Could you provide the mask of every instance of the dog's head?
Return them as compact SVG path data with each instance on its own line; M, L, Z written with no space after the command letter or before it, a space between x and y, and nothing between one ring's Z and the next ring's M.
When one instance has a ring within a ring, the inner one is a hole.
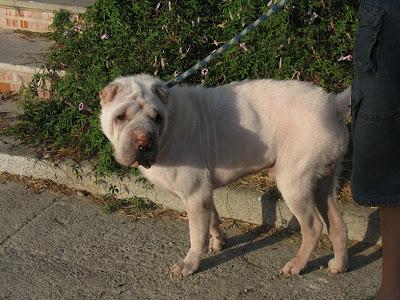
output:
M106 86L100 93L101 114L100 118L102 130L113 145L115 158L120 165L129 166L136 166L141 165L149 169L156 161L159 149L159 141L165 130L167 125L167 113L169 93L165 83L149 75L141 74L135 76L118 78Z

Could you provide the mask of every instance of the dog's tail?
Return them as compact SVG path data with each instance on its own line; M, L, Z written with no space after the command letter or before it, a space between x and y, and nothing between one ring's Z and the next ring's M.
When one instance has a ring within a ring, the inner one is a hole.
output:
M343 91L337 94L336 97L337 109L340 115L344 116L350 113L351 93L351 86L349 87Z

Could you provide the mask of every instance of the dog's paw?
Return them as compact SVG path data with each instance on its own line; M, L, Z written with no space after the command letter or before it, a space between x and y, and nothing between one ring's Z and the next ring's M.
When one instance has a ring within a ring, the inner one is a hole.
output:
M198 268L198 266L193 265L180 261L182 262L175 263L171 268L169 272L170 274L170 276L180 277L180 278L189 276L193 274Z
M281 274L285 275L286 276L296 275L300 275L301 271L305 268L306 264L305 264L300 261L295 257L287 263L283 269L281 270Z
M328 267L330 272L333 274L343 273L347 271L348 267L348 266L347 262L342 262L338 263L338 261L334 258L332 258L328 263Z
M222 250L223 246L226 244L227 240L226 235L224 234L219 237L212 237L210 243L209 248L209 252L212 253L217 253Z

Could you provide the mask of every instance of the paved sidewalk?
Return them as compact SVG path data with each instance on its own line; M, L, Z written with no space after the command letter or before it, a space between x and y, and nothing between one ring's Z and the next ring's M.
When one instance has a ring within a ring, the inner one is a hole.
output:
M185 279L170 278L166 273L167 268L183 255L189 246L187 222L169 217L163 217L137 220L118 214L109 215L102 212L101 207L82 197L72 198L48 191L36 194L19 184L4 181L0 186L0 299L314 299L366 299L377 290L380 278L381 253L379 249L359 243L351 246L351 272L337 276L328 275L326 268L320 269L321 265L326 265L331 251L322 246L318 247L306 273L300 277L282 278L275 275L285 262L295 254L300 242L299 234L290 234L242 231L235 227L228 230L228 248L220 254L210 255L205 259L199 272Z
M48 39L41 37L30 37L25 34L12 32L12 30L0 28L0 65L6 64L18 66L22 66L41 67L44 60L44 56L47 55L50 44Z

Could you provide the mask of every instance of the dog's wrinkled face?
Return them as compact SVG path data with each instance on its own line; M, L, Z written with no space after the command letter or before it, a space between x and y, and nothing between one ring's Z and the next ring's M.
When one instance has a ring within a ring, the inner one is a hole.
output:
M115 80L108 85L100 92L101 108L102 108L100 118L102 130L114 147L115 157L118 163L124 166L136 166L141 165L146 168L150 168L155 162L157 157L159 146L159 141L167 125L167 120L168 90L164 83L149 75L142 74L131 77L122 77Z

